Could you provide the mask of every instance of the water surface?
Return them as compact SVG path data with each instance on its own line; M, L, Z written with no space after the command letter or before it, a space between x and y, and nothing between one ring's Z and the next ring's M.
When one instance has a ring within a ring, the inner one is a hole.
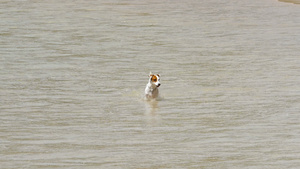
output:
M0 164L4 168L186 168L298 168L300 164L300 113L300 64L299 55L300 33L300 6L290 3L284 3L274 0L247 0L173 1L78 1L37 1L15 0L0 2L0 126ZM150 71L161 74L160 100L147 102L143 100L143 94Z

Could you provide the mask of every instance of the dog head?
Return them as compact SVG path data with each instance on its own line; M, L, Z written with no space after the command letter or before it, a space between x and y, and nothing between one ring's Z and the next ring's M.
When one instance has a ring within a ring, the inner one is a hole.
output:
M158 74L152 74L150 71L149 78L149 83L153 86L155 87L153 88L158 87L161 85L160 82L160 75Z

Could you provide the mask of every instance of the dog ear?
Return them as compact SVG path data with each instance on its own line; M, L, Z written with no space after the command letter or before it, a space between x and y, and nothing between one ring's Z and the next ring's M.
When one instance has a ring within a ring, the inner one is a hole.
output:
M160 74L157 74L158 77L160 77Z
M149 77L153 76L152 72L150 70Z

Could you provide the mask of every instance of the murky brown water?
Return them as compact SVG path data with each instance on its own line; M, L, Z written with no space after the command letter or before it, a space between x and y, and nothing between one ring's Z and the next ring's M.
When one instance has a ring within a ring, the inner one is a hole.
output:
M285 3L274 0L256 0L164 1L57 1L5 0L0 2L0 158L1 168L183 168L298 168L300 164L300 58L299 54L300 34L300 6L290 3ZM142 99L149 71L161 74L161 100L148 102Z
M300 4L300 0L280 0L278 1L291 3L297 4Z

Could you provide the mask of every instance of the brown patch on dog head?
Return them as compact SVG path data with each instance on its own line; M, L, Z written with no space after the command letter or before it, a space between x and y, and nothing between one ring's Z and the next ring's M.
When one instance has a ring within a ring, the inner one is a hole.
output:
M152 75L151 81L153 82L157 82L157 78L158 79L156 75Z

